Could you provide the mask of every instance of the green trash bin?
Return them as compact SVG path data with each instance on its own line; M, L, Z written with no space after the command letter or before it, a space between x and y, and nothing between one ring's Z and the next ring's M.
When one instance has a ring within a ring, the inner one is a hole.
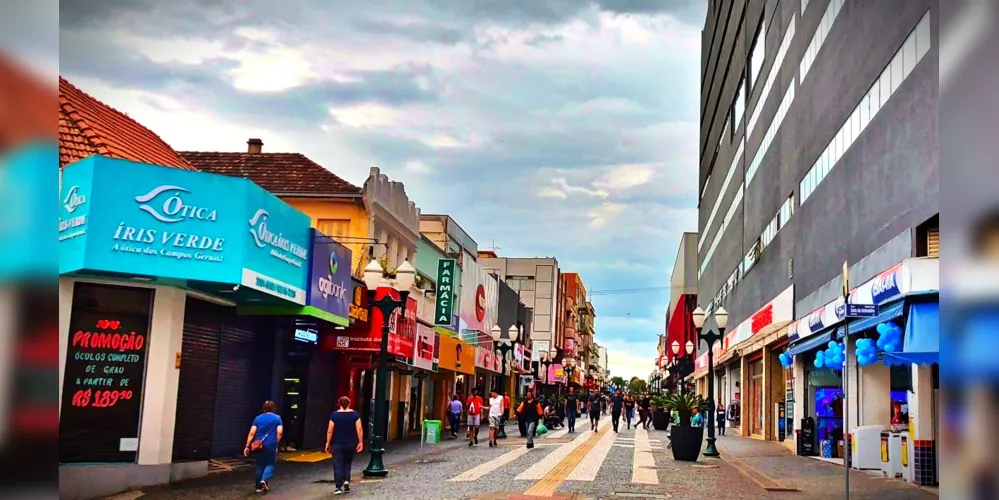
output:
M424 420L423 429L423 442L427 444L439 444L441 437L441 430L442 426L440 420Z

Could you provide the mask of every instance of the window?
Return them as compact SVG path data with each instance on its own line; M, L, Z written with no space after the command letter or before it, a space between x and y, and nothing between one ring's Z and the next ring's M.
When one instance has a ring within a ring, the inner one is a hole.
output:
M337 240L341 240L349 235L350 219L319 219L317 223L316 229L320 232Z
M531 276L507 276L506 282L512 289L519 292L522 291L535 291L535 279Z
M799 81L803 81L810 68L814 62L836 19L843 5L845 0L831 0L805 52L799 65Z
M753 113L751 115L748 123L746 136L748 137L755 132L755 126L759 118L763 108L768 99L776 79L779 74L781 67L795 33L795 21L792 16L773 63L770 68L769 72L760 97L756 102Z
M748 78L749 85L748 86L750 94L754 90L762 71L763 64L765 60L765 45L766 34L762 17L761 18L754 39L749 59L750 63Z
M858 139L869 124L873 122L878 112L884 107L891 96L899 87L929 50L929 15L927 11L877 79L872 85L822 153L799 184L800 201L804 203L831 170L845 154L851 145Z
M770 146L774 140L780 127L790 108L795 96L795 82L792 80L762 141L747 170L746 177L746 182L750 184L757 171L760 167L763 159Z
M745 77L740 79L734 103L732 109L732 135L734 136L735 132L739 127L745 108Z
M740 141L739 146L734 156L722 185L716 198L706 224L702 231L703 237L699 238L698 247L698 251L700 251L704 243L708 238L710 228L727 191L727 188L735 174L737 165L742 158L743 153L744 141Z

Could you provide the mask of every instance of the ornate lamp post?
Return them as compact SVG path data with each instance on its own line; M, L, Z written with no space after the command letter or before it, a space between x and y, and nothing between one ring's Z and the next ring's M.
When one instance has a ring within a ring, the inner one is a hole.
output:
M517 326L510 326L508 330L504 331L499 325L494 325L491 331L491 337L493 338L495 346L495 351L499 352L503 361L502 369L505 374L509 369L512 377L512 366L508 366L508 359L507 355L512 352L515 343L519 338ZM497 438L502 438L504 439L508 437L505 431L505 418L503 418L497 433ZM506 382L505 375L501 375L502 393L505 395Z
M706 448L703 454L707 457L719 457L715 444L715 406L714 383L713 354L713 347L716 342L724 338L724 333L727 325L728 313L720 306L714 314L715 322L718 329L717 333L710 329L703 331L706 315L702 307L697 307L692 316L699 340L704 341L707 346L708 351L708 435Z
M684 344L685 355L681 356L680 353L681 346L679 341L674 340L671 345L671 350L674 356L673 366L680 392L684 394L684 378L693 372L693 357L695 346L693 342L689 340Z
M375 416L375 424L371 439L370 462L362 472L365 477L385 477L388 473L383 461L385 438L387 432L388 378L388 344L390 317L399 307L404 309L411 288L415 281L416 270L407 261L397 268L395 281L391 284L384 276L384 271L377 260L372 260L364 270L364 281L367 287L371 305L381 311L382 323L382 334L376 375ZM375 300L377 289L386 289L382 298ZM390 292L391 287L398 293L399 299L395 299Z

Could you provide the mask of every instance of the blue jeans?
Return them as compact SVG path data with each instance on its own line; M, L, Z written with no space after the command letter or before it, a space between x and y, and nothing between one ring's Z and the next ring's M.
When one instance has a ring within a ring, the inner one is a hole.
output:
M340 488L345 482L349 482L351 473L352 462L356 449L356 445L336 445L332 448L334 471L334 479L335 487Z
M255 452L256 464L255 487L259 487L262 482L269 482L273 474L277 456L277 447L268 447L266 446Z
M568 410L566 414L568 422L568 426L570 430L574 430L577 417L577 414L575 410Z
M527 445L533 445L537 426L538 422L529 422L527 426L528 428Z
M458 431L460 427L460 414L449 413L448 417L449 417L450 430L453 435L457 435Z

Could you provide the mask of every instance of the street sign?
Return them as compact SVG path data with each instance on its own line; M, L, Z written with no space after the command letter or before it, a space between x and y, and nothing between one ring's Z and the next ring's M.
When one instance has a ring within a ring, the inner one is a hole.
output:
M438 259L437 287L435 301L435 315L434 324L438 326L449 326L452 320L454 292L455 264L455 259Z
M851 318L874 317L878 316L879 312L879 308L877 305L859 304L846 304L846 316Z

